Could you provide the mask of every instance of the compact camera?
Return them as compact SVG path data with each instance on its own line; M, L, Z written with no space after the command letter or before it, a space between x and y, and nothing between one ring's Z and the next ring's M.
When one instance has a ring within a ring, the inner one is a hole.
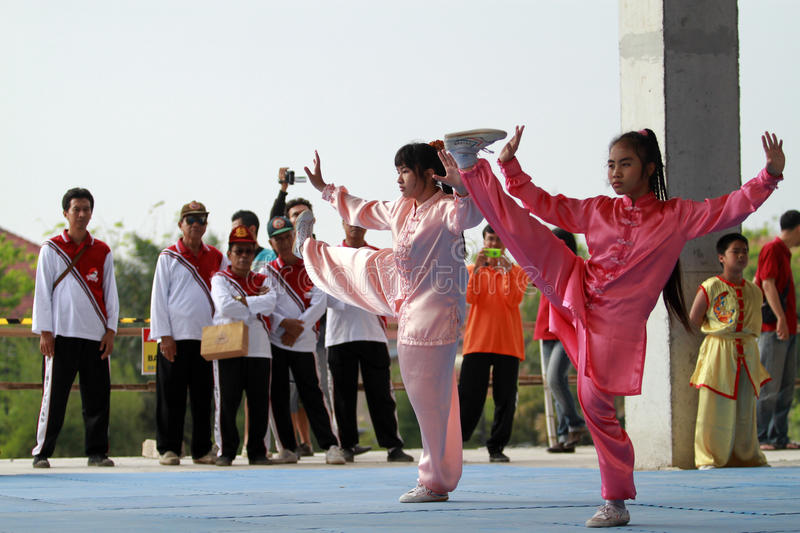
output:
M284 181L290 185L294 185L297 181L297 183L302 183L306 181L306 177L302 175L296 176L295 171L288 169L285 172L285 177ZM283 183L283 182L279 180L279 183Z
M502 250L498 248L487 248L485 249L484 250L484 255L489 258L497 258L501 257L502 254Z

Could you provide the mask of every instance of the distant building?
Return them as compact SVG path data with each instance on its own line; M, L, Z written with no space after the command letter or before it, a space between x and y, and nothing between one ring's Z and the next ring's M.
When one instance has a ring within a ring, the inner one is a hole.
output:
M16 270L25 272L31 279L35 279L36 259L40 250L40 244L35 243L13 233L0 227L0 237L11 243L16 247L21 249L27 254L32 254L32 261L24 261L11 266L8 270ZM7 316L1 318L25 318L31 316L33 303L33 290L31 293L25 296L17 307L7 313Z

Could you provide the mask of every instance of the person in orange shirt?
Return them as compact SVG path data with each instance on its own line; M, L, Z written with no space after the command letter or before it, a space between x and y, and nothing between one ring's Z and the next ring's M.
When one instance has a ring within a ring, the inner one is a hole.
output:
M462 441L469 440L480 418L487 395L490 369L492 373L492 393L495 406L491 434L486 443L491 462L509 462L509 457L502 453L511 436L517 396L517 385L520 360L524 360L524 347L521 317L519 307L528 283L528 278L520 266L512 263L505 255L505 247L498 236L488 224L483 230L484 247L477 254L474 265L469 265L469 280L465 299L470 306L463 342L463 358L458 388L461 411Z

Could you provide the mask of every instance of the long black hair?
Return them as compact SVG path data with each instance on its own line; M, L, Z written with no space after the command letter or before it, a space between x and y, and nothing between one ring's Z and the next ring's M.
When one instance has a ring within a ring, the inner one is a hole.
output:
M666 201L669 197L667 189L663 160L658 142L655 133L649 129L627 132L614 139L609 146L609 152L617 143L624 143L637 153L644 170L650 162L654 164L654 171L648 178L649 188L659 200ZM669 312L679 320L687 330L691 330L682 287L682 280L680 262L678 259L671 274L662 291L664 300Z

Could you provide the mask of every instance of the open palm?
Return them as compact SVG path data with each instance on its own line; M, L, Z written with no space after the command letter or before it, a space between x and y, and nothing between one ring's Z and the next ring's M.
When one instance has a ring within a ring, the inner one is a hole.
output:
M782 175L785 165L785 156L782 148L783 140L778 140L775 134L767 131L761 138L766 157L766 166L767 170L771 175L776 176Z

